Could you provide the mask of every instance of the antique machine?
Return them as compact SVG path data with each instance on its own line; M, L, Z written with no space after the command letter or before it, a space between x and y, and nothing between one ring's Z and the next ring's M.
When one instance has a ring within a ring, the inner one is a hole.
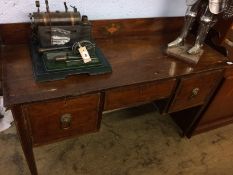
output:
M37 12L30 14L32 30L31 45L31 54L35 77L36 81L49 81L66 78L68 75L79 74L88 74L92 75L108 73L112 71L110 65L99 48L97 48L91 37L92 26L87 16L81 16L76 7L72 5L73 11L69 11L66 1L64 3L65 11L63 12L56 11L51 13L48 0L45 0L46 12L40 12L40 0L36 1Z
M167 54L171 55L188 62L197 64L200 58L203 53L203 49L202 48L207 35L210 29L214 26L217 21L219 17L223 17L224 21L225 20L232 17L233 15L233 0L186 0L187 6L188 6L185 18L185 23L181 33L174 41L168 44ZM200 23L196 38L195 44L193 46L186 43L185 44L185 40L189 32L192 28L197 16L199 15L199 11L201 15L200 19Z

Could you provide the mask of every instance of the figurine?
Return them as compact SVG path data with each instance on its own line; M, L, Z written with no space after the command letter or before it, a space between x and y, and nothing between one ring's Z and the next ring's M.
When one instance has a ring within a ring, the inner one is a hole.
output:
M185 45L185 40L187 36L189 31L190 31L200 9L204 9L204 13L201 16L200 21L200 25L198 31L198 32L194 46L187 48L186 49L185 54L190 55L195 55L199 57L200 57L203 51L202 49L204 41L209 31L217 21L217 16L221 14L223 14L223 18L229 18L233 16L233 0L186 0L186 3L188 7L187 10L185 17L185 23L181 33L176 40L168 44L168 51L170 47L171 48L177 47L181 47ZM200 59L196 58L195 62L196 62Z

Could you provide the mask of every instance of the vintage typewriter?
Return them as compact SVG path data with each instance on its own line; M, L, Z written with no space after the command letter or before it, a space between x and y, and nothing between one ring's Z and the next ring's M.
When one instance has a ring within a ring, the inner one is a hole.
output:
M108 73L112 71L111 67L107 60L99 48L94 43L91 36L92 30L92 26L87 16L81 16L76 7L71 5L73 9L71 13L69 10L66 2L64 2L65 11L63 12L55 11L57 12L50 12L48 0L45 0L46 12L40 12L40 1L36 1L37 12L30 14L32 30L31 45L31 54L35 79L40 82L45 81L49 81L63 79L70 75L79 74L85 74L94 75Z

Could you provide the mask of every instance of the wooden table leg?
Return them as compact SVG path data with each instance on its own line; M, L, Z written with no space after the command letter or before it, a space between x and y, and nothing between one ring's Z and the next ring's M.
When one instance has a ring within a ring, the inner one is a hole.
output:
M33 175L38 175L37 168L35 162L34 155L33 151L32 140L30 136L30 129L29 131L27 120L24 114L23 109L21 106L16 106L11 109L13 114L14 120L15 118L15 122L17 129L18 133L21 143L22 148L28 165L31 173Z

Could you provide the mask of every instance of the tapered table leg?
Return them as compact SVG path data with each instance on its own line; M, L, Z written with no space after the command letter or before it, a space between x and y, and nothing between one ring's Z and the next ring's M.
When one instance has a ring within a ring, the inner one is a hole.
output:
M38 175L37 169L34 157L32 142L32 139L30 135L30 129L29 131L27 120L25 114L24 116L23 108L20 106L16 106L11 109L14 117L17 130L20 140L23 151L28 165L31 173L33 175Z

